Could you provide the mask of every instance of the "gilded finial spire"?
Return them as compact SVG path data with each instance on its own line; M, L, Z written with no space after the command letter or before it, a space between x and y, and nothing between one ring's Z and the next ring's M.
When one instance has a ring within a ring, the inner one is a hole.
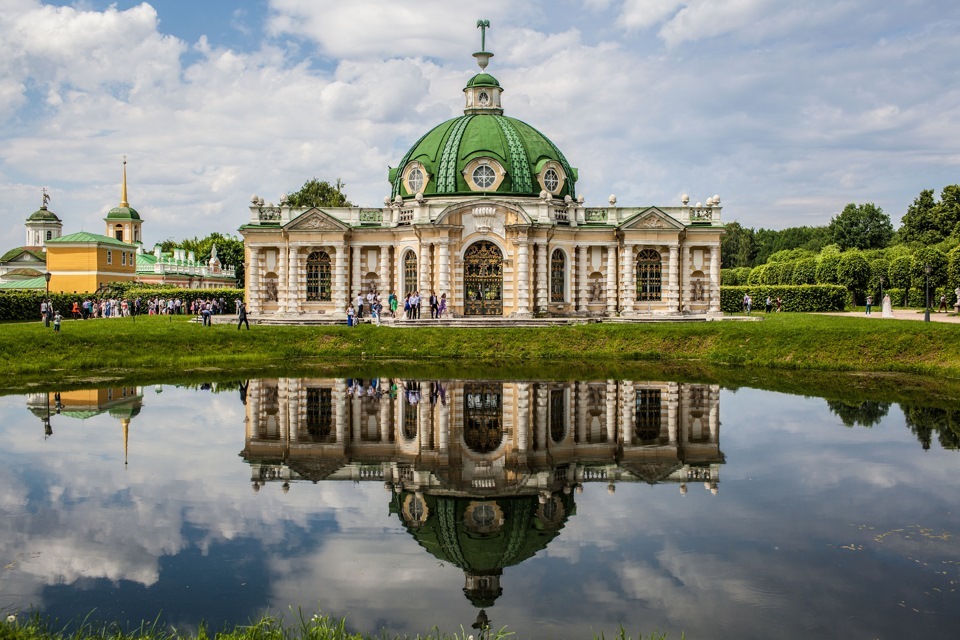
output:
M121 201L119 206L124 207L130 207L127 199L127 184L126 169L127 159L125 155L123 157L123 177L122 182Z

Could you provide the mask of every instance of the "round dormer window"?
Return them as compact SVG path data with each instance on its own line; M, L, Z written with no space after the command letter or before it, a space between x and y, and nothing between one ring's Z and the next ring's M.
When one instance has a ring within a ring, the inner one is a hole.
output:
M544 174L543 180L545 188L552 193L556 193L559 189L561 182L560 178L556 170L550 167Z
M495 170L487 165L480 165L472 172L472 179L474 183L479 189L486 190L493 186L497 178Z
M419 167L413 167L408 174L407 181L410 188L410 192L415 193L419 192L422 190L424 183L424 175L422 171Z

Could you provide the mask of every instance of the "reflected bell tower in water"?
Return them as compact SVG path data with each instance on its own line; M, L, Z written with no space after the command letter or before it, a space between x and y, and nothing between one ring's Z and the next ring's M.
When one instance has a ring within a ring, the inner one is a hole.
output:
M367 379L279 379L251 381L246 389L246 440L242 456L250 464L254 491L269 483L281 484L283 492L302 481L377 481L391 494L390 509L425 551L465 571L464 595L480 610L479 625L501 593L502 569L521 563L546 547L576 510L574 496L588 483L604 483L611 494L619 483L674 483L684 495L693 481L715 494L724 457L719 447L719 387L715 385L635 381L563 382Z

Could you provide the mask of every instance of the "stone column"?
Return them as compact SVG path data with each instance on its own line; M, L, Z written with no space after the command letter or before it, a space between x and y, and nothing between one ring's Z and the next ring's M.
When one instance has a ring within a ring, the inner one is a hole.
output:
M720 247L716 245L710 247L710 296L709 311L712 313L720 313Z
M278 258L277 307L276 315L284 314L287 300L288 280L288 270L287 265L288 255L288 251L286 247L280 247L278 251Z
M452 295L452 291L450 287L450 267L449 242L446 238L439 242L439 286L438 297L444 293L447 293L447 306L449 310L453 302Z
M420 257L417 282L417 289L420 293L422 300L429 300L429 295L430 279L429 275L430 265L430 244L421 241L420 246Z
M518 253L517 266L515 270L516 276L518 295L518 315L525 316L530 316L529 279L528 239L524 236L517 239L516 243Z
M680 291L681 295L680 300L680 311L688 310L690 301L689 282L689 246L683 245L681 253L681 263L678 269L678 276L681 282Z
M719 386L715 385L711 385L708 389L708 394L707 394L709 410L709 418L710 442L717 445L719 441L719 428L720 424L719 417Z
M299 287L299 247L292 245L289 247L288 270L287 293L287 313L295 314L299 312L299 300L300 296Z
M348 250L345 243L335 244L335 268L333 276L333 283L332 300L335 306L334 310L334 314L338 315L345 314L346 299L348 299L347 287L348 279L346 254Z
M361 259L361 247L355 246L351 248L353 252L351 274L349 280L350 284L350 288L348 292L348 300L353 300L356 296L358 292L362 292Z
M521 464L525 463L527 453L529 446L529 383L519 383L516 385L517 395L517 446Z
M677 445L678 441L678 431L677 408L679 401L679 383L670 383L667 389L662 392L665 397L666 395L668 439L671 445ZM683 439L683 433L679 436Z
M615 380L607 380L604 400L606 412L605 417L606 427L609 437L615 442L619 441L622 435L621 431L617 429L616 419L617 409L617 384ZM623 445L628 446L630 442L622 442Z
M578 272L577 283L578 287L577 308L578 313L587 313L588 293L588 257L589 247L581 245L577 249L578 254L577 265Z
M546 313L548 306L548 286L549 282L548 261L548 245L544 242L538 243L537 258L537 288L537 310L541 313Z
M615 316L617 307L617 301L616 262L617 244L615 243L607 246L606 285L606 316Z
M622 268L624 280L623 295L623 307L627 315L633 315L636 295L634 260L636 245L634 244L625 245L624 251L623 268Z
M346 395L345 391L346 387L346 379L334 379L333 399L334 411L334 426L336 437L336 442L342 447L344 451L347 449L346 434Z
M299 432L300 412L302 407L306 406L300 397L301 387L300 379L296 378L290 378L287 385L288 391L287 403L288 405L288 421L286 425L287 437L287 442L295 442L298 440Z
M391 271L391 265L389 259L389 246L380 246L378 270L380 277L380 291L382 302L386 306L387 297L391 283L390 273Z
M623 421L624 427L623 437L625 443L631 443L633 438L636 415L635 406L636 408L636 389L633 381L623 381L624 399L623 405L624 417Z
M250 249L250 263L247 268L247 280L246 278L248 313L252 315L260 313L261 305L260 276L261 267L260 262L261 251L259 247L252 246Z
M678 246L674 244L669 246L668 277L668 311L681 311L679 286L678 269Z
M538 447L540 452L546 452L549 448L551 442L548 430L548 394L546 384L541 383L536 386L537 429L538 436L537 441Z

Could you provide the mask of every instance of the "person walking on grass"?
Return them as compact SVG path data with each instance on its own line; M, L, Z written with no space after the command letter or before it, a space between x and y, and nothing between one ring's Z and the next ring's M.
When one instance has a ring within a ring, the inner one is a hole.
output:
M59 335L61 323L62 317L58 310L54 316L53 320L53 324L54 330Z
M245 303L241 301L237 307L238 317L238 324L237 329L240 330L241 324L245 324L248 331L250 330Z

